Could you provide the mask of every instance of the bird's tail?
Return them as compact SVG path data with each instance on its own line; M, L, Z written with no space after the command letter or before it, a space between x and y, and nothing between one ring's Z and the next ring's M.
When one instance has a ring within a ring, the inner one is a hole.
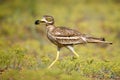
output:
M89 43L103 43L108 44L112 44L112 42L105 41L105 38L100 38L90 37L86 37L86 41Z

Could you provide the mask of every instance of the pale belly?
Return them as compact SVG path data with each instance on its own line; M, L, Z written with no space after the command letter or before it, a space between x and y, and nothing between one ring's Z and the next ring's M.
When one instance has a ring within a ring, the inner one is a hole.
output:
M48 38L53 44L58 45L57 40L56 41L55 37L48 33L47 36Z

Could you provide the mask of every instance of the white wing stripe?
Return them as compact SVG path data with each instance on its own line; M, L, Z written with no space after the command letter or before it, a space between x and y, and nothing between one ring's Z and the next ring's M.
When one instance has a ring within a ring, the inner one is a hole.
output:
M76 36L72 37L56 37L56 39L80 39L80 37L79 36Z

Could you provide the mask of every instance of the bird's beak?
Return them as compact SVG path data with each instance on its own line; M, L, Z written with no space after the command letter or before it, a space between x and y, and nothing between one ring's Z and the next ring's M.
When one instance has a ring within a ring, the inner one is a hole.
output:
M40 22L44 22L42 23L47 22L45 18L43 17L40 21Z
M37 25L41 23L45 23L47 21L45 20L47 19L43 18L40 20L36 20L35 23Z

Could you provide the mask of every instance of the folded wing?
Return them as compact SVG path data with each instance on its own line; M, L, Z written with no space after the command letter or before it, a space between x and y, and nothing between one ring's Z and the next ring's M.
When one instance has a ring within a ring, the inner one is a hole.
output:
M109 42L105 41L105 39L103 38L99 38L93 37L89 35L85 34L81 34L81 33L75 30L66 28L67 27L59 27L55 28L52 32L52 34L57 42L57 43L65 45L70 45L68 44L72 45L70 44L76 44L91 43L105 43L112 44Z

